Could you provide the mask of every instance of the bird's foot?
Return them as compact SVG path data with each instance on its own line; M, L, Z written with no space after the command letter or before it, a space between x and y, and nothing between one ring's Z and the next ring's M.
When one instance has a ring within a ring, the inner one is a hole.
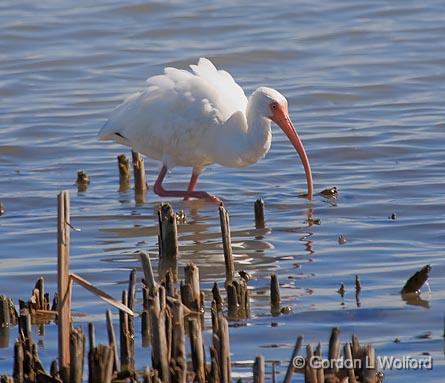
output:
M187 201L193 199L191 198L195 198L208 201L208 202L217 203L221 203L222 201L219 197L212 195L206 192L191 192L190 194L184 197L184 200Z

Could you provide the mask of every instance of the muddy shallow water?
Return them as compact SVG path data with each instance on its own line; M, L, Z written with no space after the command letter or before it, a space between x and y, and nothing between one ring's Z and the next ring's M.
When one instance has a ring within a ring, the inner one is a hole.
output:
M233 361L251 360L261 352L267 359L288 360L296 336L303 334L306 342L327 342L331 326L341 325L344 341L355 331L363 342L373 342L379 355L420 357L429 352L435 361L433 371L384 370L388 382L442 381L445 370L443 328L445 293L444 219L445 69L445 6L438 0L394 2L312 1L270 3L256 2L250 5L189 2L185 5L143 2L43 2L2 1L0 5L0 197L7 211L0 218L0 292L15 299L28 297L36 279L44 274L48 290L55 290L55 237L56 194L63 189L71 190L73 225L82 229L72 234L72 270L118 298L126 284L129 270L140 265L135 253L142 248L156 255L156 208L160 200L149 191L145 204L135 204L133 192L118 193L116 155L127 149L96 141L96 135L111 109L129 94L143 87L145 78L158 73L167 65L183 68L205 55L217 65L231 72L248 94L261 84L275 87L288 97L291 116L305 144L312 166L316 191L336 185L340 193L335 202L318 196L309 202L296 196L305 189L303 170L295 153L278 128L274 128L273 146L265 159L244 170L210 166L201 177L200 188L221 196L231 215L232 237L237 268L252 273L252 318L241 327L231 327ZM189 223L180 226L181 266L193 260L200 268L202 287L208 291L214 281L225 277L217 209L214 205L173 200L174 209L184 209ZM81 288L75 288L73 300L77 325L95 320L99 341L105 339L104 311L109 307ZM407 304L398 294L406 279L424 264L431 264L430 294L425 290L419 305ZM292 306L292 314L271 318L266 293L270 272L278 272L284 304ZM47 368L56 353L56 327L51 325L40 338L39 353ZM259 195L265 199L267 230L254 230L253 203ZM0 349L0 372L12 372L12 347L17 331L12 329L8 347ZM190 170L177 168L166 178L170 187L186 185ZM85 169L92 179L87 191L79 194L74 183L78 169ZM147 365L150 353L137 342L137 367ZM363 287L358 308L354 291L354 275L359 274ZM146 160L149 183L153 182L160 164ZM343 301L336 291L343 281L347 292ZM244 376L250 369L236 368L236 374ZM344 245L337 242L341 233L348 240Z

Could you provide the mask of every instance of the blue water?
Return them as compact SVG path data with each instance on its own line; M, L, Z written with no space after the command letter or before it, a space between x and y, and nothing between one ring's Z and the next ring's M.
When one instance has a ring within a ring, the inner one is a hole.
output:
M133 192L118 193L116 155L128 149L96 141L96 135L110 111L129 94L142 88L147 77L160 73L165 66L185 68L203 55L232 74L249 95L260 84L277 88L288 98L290 114L310 156L316 191L336 185L340 193L335 203L318 195L311 203L296 196L305 189L304 175L297 156L279 129L274 127L272 148L266 158L245 170L210 166L201 178L199 187L221 197L230 213L237 268L251 272L253 318L243 327L231 327L233 361L251 360L258 354L281 361L281 375L297 335L304 335L306 342L327 344L331 326L342 326L342 341L347 341L353 331L376 347L378 355L420 357L427 352L435 359L433 371L384 370L387 382L442 382L444 370L443 324L445 296L444 218L445 68L445 4L440 1L343 1L253 2L171 2L61 1L33 2L4 0L0 4L0 198L7 212L0 219L0 292L16 300L29 296L36 279L43 274L50 294L55 290L56 256L56 194L63 189L71 190L73 223L83 231L73 232L71 269L118 298L131 268L140 266L135 252L143 248L156 256L157 198L150 189L145 204L135 204ZM172 200L175 210L184 209L189 223L180 226L181 266L193 260L200 268L202 286L207 292L214 280L223 281L224 267L216 206ZM77 286L72 296L77 326L95 320L99 341L105 341L104 315L107 305ZM431 264L430 294L424 289L422 305L409 305L397 294L407 278L425 264ZM266 294L270 272L279 274L284 303L293 307L292 315L271 318ZM46 368L56 354L56 327L50 324L39 338L39 353ZM267 228L261 239L253 229L253 203L259 195L265 200ZM12 373L12 348L16 334L15 328L10 330L9 347L0 349L0 373ZM185 187L191 169L176 168L167 178L168 187ZM84 168L92 180L86 192L77 194L76 172ZM138 368L150 364L149 351L138 344ZM160 164L146 159L148 182L154 181ZM363 288L357 308L354 290L354 275L359 274ZM343 301L336 292L343 281L347 290ZM236 373L245 376L251 369L236 367ZM308 224L308 216L320 220L320 224ZM341 233L348 241L341 246L337 240Z

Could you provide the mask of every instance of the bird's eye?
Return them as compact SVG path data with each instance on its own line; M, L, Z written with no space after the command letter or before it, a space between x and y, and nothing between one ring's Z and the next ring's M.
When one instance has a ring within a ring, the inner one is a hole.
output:
M271 109L274 110L278 107L278 104L276 103L272 103L271 105Z

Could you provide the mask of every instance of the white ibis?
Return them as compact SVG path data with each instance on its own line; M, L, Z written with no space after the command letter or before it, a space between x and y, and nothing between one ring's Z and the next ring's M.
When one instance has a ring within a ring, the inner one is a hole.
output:
M219 70L207 59L201 58L197 65L190 65L192 72L171 68L165 68L164 74L148 78L146 89L130 96L112 112L110 117L99 133L99 140L111 140L130 147L135 151L162 162L162 167L154 186L154 193L164 197L200 198L219 201L217 197L201 191L195 191L199 176L205 167L215 163L229 167L242 167L255 163L267 153L271 144L271 121L275 122L287 136L299 155L304 167L307 182L308 198L312 197L313 190L311 168L303 145L288 115L288 104L286 98L277 91L266 87L258 87L247 100L242 89L227 71ZM172 190L165 190L162 183L168 170L176 166L189 166L193 168L191 179L186 191Z

